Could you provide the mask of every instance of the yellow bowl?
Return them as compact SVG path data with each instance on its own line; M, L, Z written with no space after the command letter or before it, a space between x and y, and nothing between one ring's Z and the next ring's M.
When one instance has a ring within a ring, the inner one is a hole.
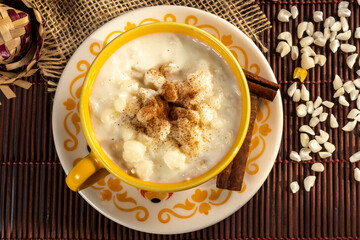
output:
M75 167L66 179L67 184L72 190L76 191L80 185L79 178L81 182L90 177L93 173L101 168L105 168L116 177L125 182L140 189L151 191L164 192L171 192L183 190L191 188L201 184L216 176L231 162L239 150L243 142L248 128L251 108L250 103L250 95L246 79L241 67L236 59L228 49L217 39L212 35L198 28L189 25L171 22L162 22L139 26L120 35L107 45L98 55L92 64L87 74L83 84L80 102L80 114L81 124L86 140L92 151L90 155L84 159L88 161L80 167ZM230 149L226 154L215 166L205 173L201 175L186 181L171 183L161 183L144 181L128 174L110 159L104 152L96 138L91 124L89 108L89 100L94 82L100 70L109 57L120 47L134 39L150 34L165 32L176 33L186 35L198 39L211 47L223 57L229 66L238 81L242 100L242 111L240 125L235 139Z

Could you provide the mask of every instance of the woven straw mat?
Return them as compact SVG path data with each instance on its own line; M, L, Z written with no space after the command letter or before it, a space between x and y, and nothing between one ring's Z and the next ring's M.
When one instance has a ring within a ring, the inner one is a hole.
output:
M65 1L51 0L41 0L43 1L31 0L36 6L45 21L45 29L47 37L44 42L44 47L49 57L41 60L39 64L42 73L46 76L58 79L63 71L66 63L79 45L94 31L108 21L126 12L143 7L159 5L175 5L192 7L204 10L214 14L228 21L246 33L264 52L266 49L259 38L260 33L271 27L269 22L257 4L252 0L185 0L155 0L151 1L131 0L70 0Z

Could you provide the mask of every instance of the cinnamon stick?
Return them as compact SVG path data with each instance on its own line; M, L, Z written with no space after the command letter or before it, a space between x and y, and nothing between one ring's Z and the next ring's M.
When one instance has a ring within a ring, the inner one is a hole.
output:
M242 187L242 184L245 173L246 163L248 158L250 145L252 137L253 126L254 126L258 104L258 97L253 95L251 97L251 113L249 125L247 133L244 141L239 151L231 163L217 176L217 180L216 185L219 188L231 190L236 191L240 191Z
M255 74L243 69L243 71L247 79L248 84L250 92L258 96L259 97L266 99L270 101L273 101L280 87L280 85L270 81Z

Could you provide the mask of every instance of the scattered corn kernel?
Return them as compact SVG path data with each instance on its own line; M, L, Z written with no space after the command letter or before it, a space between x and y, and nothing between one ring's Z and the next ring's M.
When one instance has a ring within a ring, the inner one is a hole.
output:
M293 76L294 79L298 79L302 82L304 82L305 78L306 80L307 74L307 70L303 68L299 67L296 67L294 71Z

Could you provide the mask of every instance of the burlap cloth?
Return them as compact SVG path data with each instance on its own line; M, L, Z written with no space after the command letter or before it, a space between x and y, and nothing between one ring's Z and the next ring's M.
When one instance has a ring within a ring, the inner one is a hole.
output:
M94 31L108 21L122 14L135 9L149 6L162 5L174 5L187 6L201 9L214 14L228 21L246 33L263 51L267 51L259 36L265 30L271 27L269 22L254 0L164 0L79 0L31 0L36 6L44 21L45 36L43 50L44 53L38 64L43 75L57 79L59 78L67 62L78 46Z

